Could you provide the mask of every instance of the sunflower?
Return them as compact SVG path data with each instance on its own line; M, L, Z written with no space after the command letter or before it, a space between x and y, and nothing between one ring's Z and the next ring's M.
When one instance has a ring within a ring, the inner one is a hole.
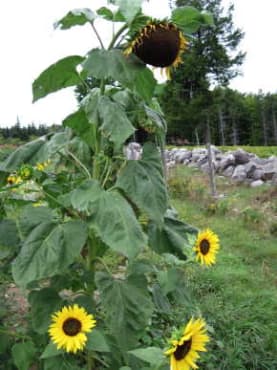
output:
M141 29L127 47L124 53L126 55L133 53L145 63L155 67L160 67L165 70L168 78L170 78L170 67L176 67L182 62L181 57L182 53L187 49L188 42L178 28L172 22L152 20L148 22L146 26Z
M50 326L48 331L50 335L52 341L56 344L58 349L63 348L67 352L71 352L75 353L79 350L83 349L86 343L87 339L86 333L90 332L96 324L96 322L93 317L94 316L87 313L84 308L80 307L76 304L72 306L64 307L59 311L52 315L52 323Z
M10 174L7 179L8 186L9 185L18 185L22 183L23 181L21 177L16 174Z
M202 263L200 264L205 264L209 266L215 263L215 257L219 249L219 239L217 235L211 230L210 229L206 229L206 230L199 232L194 248L193 248L196 253L196 259Z
M170 340L171 347L164 353L170 357L170 370L184 370L197 369L196 361L200 357L198 352L203 351L207 351L205 346L208 341L209 343L209 338L206 332L206 324L204 320L200 318L195 320L192 318L186 326L181 332L180 330L179 338L174 338Z

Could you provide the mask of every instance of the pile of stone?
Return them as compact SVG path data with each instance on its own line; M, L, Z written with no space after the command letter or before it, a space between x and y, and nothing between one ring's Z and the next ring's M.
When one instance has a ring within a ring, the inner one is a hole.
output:
M260 158L254 154L241 149L227 152L223 152L211 145L212 159L212 164L216 174L231 178L234 182L246 183L253 187L259 186L265 183L277 186L277 156L272 156L268 158ZM194 166L205 172L209 172L208 153L207 148L196 148L192 150L181 148L174 148L170 150L166 150L165 154L167 166L170 167L180 165Z

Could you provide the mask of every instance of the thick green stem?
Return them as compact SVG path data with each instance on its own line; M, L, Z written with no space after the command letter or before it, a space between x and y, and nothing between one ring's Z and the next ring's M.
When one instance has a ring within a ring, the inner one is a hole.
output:
M110 45L108 46L108 50L112 49L114 46L116 42L121 35L128 27L127 23L126 25L125 23L117 32L114 36L112 40L111 41Z
M89 370L93 370L94 368L94 360L91 356L89 351L88 350L87 357L87 369Z

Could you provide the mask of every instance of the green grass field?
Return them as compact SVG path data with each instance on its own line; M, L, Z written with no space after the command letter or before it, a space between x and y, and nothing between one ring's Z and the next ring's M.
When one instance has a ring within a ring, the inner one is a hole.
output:
M193 169L180 166L176 169L172 170L169 176L170 193L173 198L173 203L182 219L202 229L209 227L219 235L221 243L221 249L217 259L217 264L211 268L200 268L196 265L190 268L188 276L190 293L194 302L193 311L197 307L212 327L212 340L209 352L205 354L201 369L223 370L254 369L259 370L268 369L272 370L277 369L277 188L266 186L254 189L246 187L233 185L225 179L217 179L218 193L226 195L221 199L216 201L210 197L208 179L201 173Z

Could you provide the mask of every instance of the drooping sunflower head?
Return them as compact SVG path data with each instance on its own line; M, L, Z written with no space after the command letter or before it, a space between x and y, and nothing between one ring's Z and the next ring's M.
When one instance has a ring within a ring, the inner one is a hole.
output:
M86 333L90 332L95 325L96 325L96 321L94 320L93 315L87 313L84 308L77 306L79 305L74 304L73 306L64 306L61 310L57 312L52 315L52 322L48 330L51 340L56 344L58 349L63 349L67 352L71 352L75 353L79 350L82 350L85 346L87 339Z
M170 357L170 370L188 370L197 368L196 362L199 357L198 351L199 352L207 351L206 345L209 341L209 337L206 333L206 324L204 320L200 318L195 320L196 319L192 318L183 330L179 331L177 339L175 336L170 340L170 348L164 353Z
M211 230L210 229L206 229L206 230L199 232L196 240L194 248L193 248L196 253L196 259L202 264L204 264L209 266L215 263L216 257L216 255L220 247L219 244L219 239L217 235Z
M188 43L182 33L174 24L167 21L162 21L152 20L147 23L147 25L141 29L130 43L125 52L126 55L133 53L145 63L155 67L165 68L168 77L170 73L170 67L177 67L182 62L181 57L182 53L186 50Z

